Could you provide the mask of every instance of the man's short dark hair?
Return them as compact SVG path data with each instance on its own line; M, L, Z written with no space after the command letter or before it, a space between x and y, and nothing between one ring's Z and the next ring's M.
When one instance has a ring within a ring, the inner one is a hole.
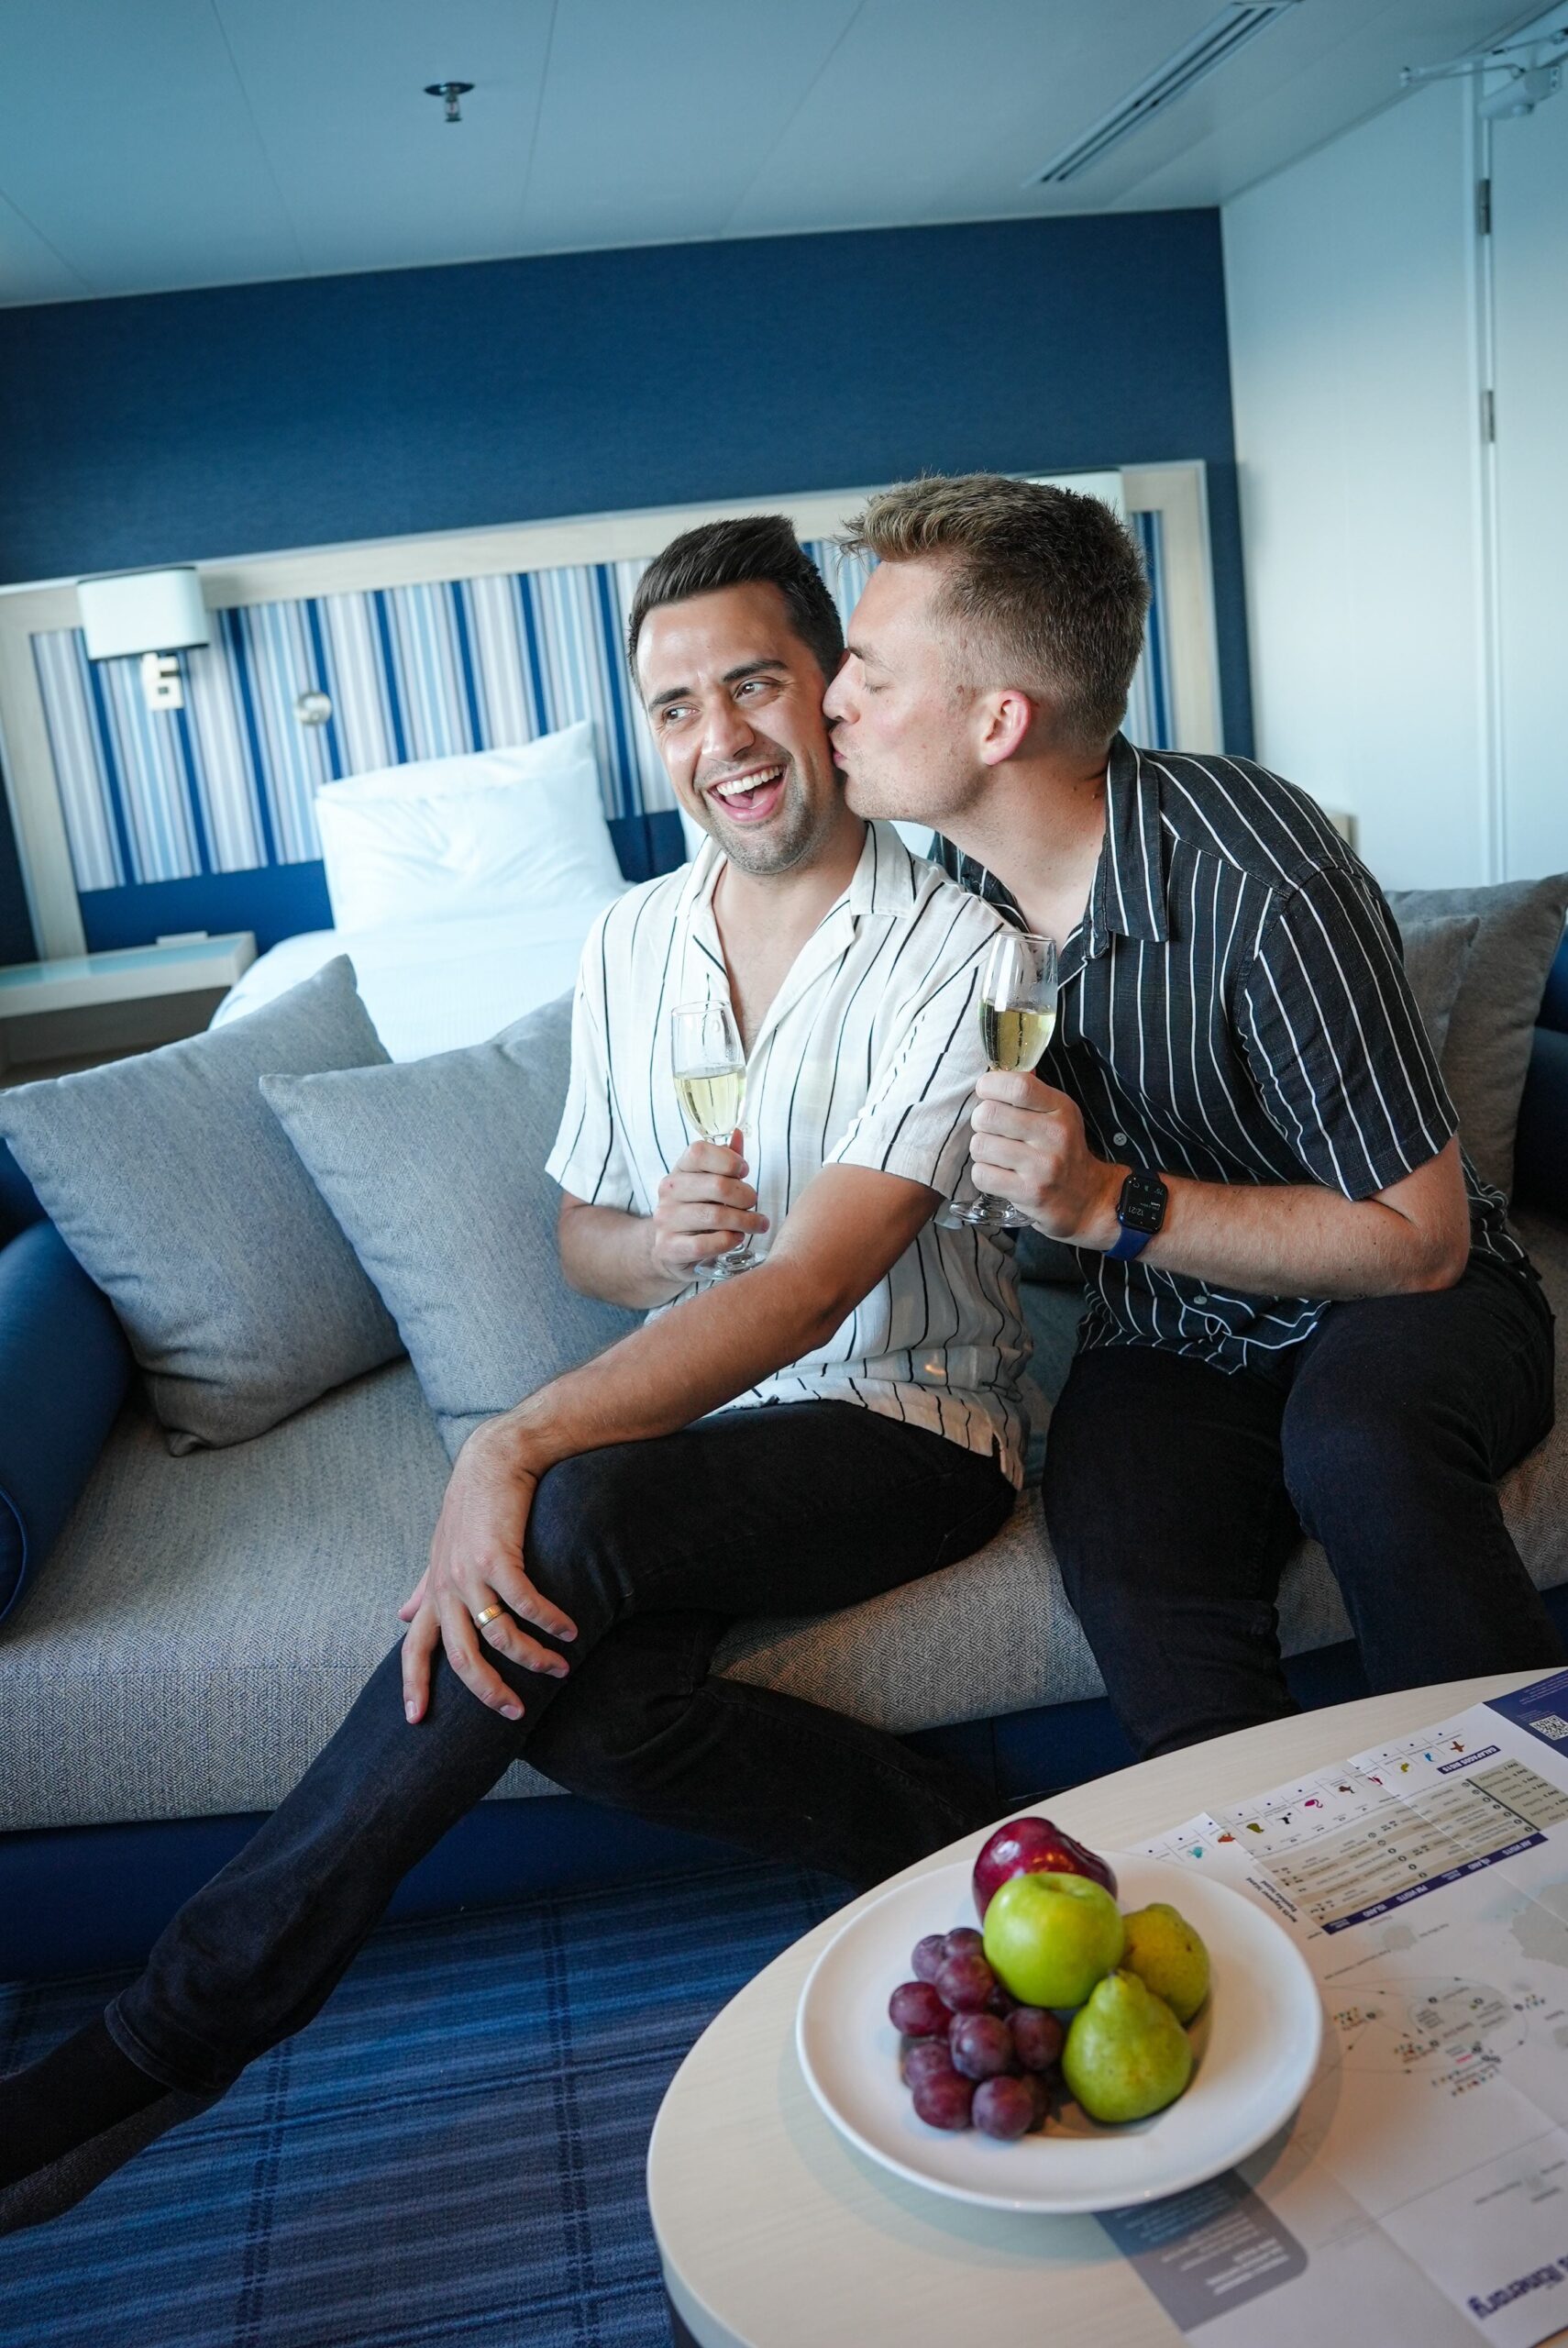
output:
M947 574L930 609L957 637L954 664L966 683L1020 686L1053 703L1063 739L1102 749L1120 725L1143 644L1149 591L1137 545L1124 524L1099 499L1041 482L994 474L919 478L874 495L840 541L848 551L867 551L882 562L934 557Z
M627 628L627 655L635 680L638 640L644 622L651 610L733 587L759 581L775 585L783 596L792 629L815 659L825 682L832 681L841 662L845 644L840 618L823 577L801 544L787 515L759 515L731 518L694 527L674 539L649 565L635 591Z

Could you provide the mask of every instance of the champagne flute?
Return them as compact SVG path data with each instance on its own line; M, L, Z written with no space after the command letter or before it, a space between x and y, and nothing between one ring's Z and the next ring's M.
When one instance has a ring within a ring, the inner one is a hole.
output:
M989 949L980 988L979 1019L988 1060L992 1071L1033 1071L1050 1042L1055 1026L1058 985L1057 955L1053 940L1008 927L997 935ZM933 1220L947 1229L1027 1227L1030 1218L1008 1202L977 1192L973 1202L962 1206L948 1201Z
M746 1072L744 1050L730 1006L720 1000L676 1004L669 1014L675 1090L689 1127L700 1138L727 1146L740 1123ZM740 1243L701 1267L712 1279L723 1279L753 1267L758 1260L749 1232Z

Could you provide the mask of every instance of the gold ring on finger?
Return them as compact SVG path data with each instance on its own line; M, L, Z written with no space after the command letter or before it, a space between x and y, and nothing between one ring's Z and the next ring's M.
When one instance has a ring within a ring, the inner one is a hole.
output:
M500 1616L503 1610L499 1604L492 1604L485 1608L475 1617L476 1626L482 1630L487 1624Z

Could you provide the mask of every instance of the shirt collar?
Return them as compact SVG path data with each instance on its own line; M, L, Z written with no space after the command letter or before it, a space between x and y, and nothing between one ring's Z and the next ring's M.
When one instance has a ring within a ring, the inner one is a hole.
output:
M1110 744L1106 787L1107 805L1106 836L1090 895L1086 952L1091 958L1106 950L1112 936L1164 943L1169 936L1165 907L1165 866L1158 775L1151 760L1119 732Z
M1164 943L1169 936L1165 908L1165 860L1158 776L1153 761L1118 732L1110 746L1107 775L1106 834L1091 886L1087 918L1079 934L1083 958L1091 958L1106 951L1113 936ZM1024 920L1014 898L997 875L944 842L942 860L949 874L1021 926Z
M913 909L918 891L916 859L889 823L869 822L857 864L845 892L822 918L824 924L846 905L856 918L867 914L896 915ZM690 866L679 902L679 917L689 922L701 911L711 922L713 892L726 859L715 838L707 837Z

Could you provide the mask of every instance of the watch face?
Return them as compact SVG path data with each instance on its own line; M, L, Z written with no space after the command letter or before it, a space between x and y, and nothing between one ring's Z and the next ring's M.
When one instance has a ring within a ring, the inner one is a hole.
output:
M1133 1171L1123 1185L1118 1206L1118 1218L1123 1226L1152 1235L1159 1231L1162 1225L1168 1194L1165 1186L1157 1175Z

